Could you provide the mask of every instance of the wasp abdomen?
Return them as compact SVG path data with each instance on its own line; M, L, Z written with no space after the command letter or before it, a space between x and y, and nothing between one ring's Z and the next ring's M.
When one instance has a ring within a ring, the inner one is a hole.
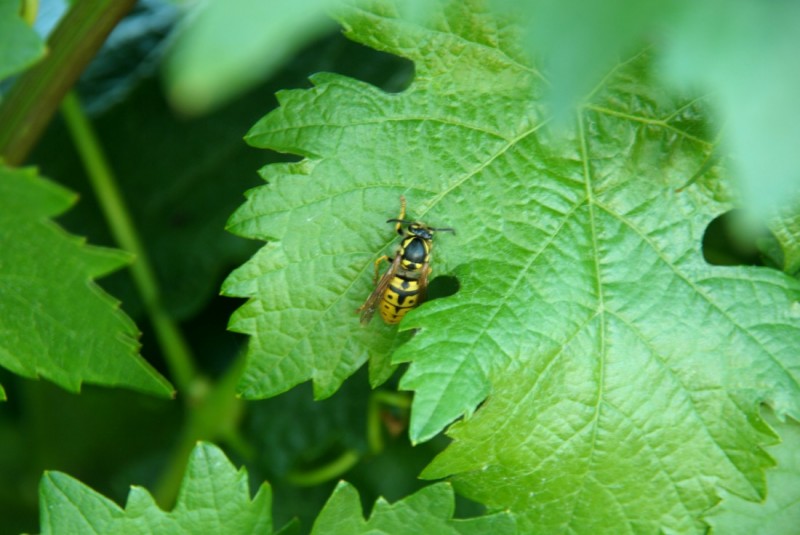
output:
M394 324L399 323L407 312L418 304L420 290L418 280L406 277L402 275L395 275L389 285L382 297L380 312L382 319L389 324Z

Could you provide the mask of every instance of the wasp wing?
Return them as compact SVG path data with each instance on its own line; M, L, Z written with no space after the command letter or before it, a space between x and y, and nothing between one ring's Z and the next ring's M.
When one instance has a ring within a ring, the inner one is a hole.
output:
M380 302L382 297L399 267L402 255L396 254L389 268L384 274L378 282L375 288L362 306L356 311L360 312L360 323L365 326L370 322Z
M428 279L431 272L432 271L429 265L429 259L423 263L421 270L420 277L418 281L419 295L417 304L420 304L425 301L427 295Z

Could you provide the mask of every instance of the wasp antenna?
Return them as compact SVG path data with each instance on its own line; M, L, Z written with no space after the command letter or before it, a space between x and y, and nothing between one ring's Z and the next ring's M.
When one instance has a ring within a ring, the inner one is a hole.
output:
M453 233L455 236L456 232L455 229L451 228L433 228L430 230L433 230L439 232L445 231Z
M387 223L394 222L406 224L410 224L412 221L407 220L403 219L389 219L386 221Z

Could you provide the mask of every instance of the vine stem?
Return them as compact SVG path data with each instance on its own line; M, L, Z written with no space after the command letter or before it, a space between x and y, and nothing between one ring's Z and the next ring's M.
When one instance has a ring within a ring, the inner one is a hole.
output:
M409 410L411 405L411 397L405 393L383 391L379 390L370 394L367 406L367 427L366 432L370 455L377 455L383 451L385 445L381 423L380 406L384 405L404 410ZM340 477L362 460L362 454L354 449L347 449L334 459L324 465L308 469L296 469L289 472L286 477L287 481L298 486L314 486Z
M103 153L98 139L75 94L70 91L62 104L62 112L114 237L119 246L135 255L136 260L131 267L133 277L155 331L178 390L185 394L187 416L164 471L160 476L153 494L159 504L167 508L174 506L189 456L198 440L223 439L243 457L253 457L252 448L237 430L244 410L244 403L236 395L236 387L245 365L246 355L243 351L219 381L212 383L197 373L189 348L176 324L162 306L158 287L154 273L113 175Z
M370 394L367 407L367 427L366 434L370 452L374 455L379 454L384 448L384 443L380 412L380 406L385 405L408 411L411 407L411 401L410 397L407 393L378 390Z
M69 10L48 38L47 46L48 52L41 60L22 74L5 95L0 105L0 155L9 166L16 166L22 164L48 124L62 100L119 21L135 5L135 0L74 0ZM36 8L35 2L24 3L24 15L28 18L32 17Z
M322 466L312 470L302 471L297 470L289 472L286 477L287 481L292 484L298 486L315 486L329 481L339 477L357 464L361 457L358 451L354 450L347 450L332 461Z
M254 449L240 433L239 426L246 407L244 401L236 396L236 388L246 363L246 351L241 351L229 369L214 384L201 378L195 382L196 389L200 391L193 397L193 403L188 405L187 416L178 435L178 439L153 491L153 496L162 508L169 509L173 507L184 477L189 456L199 440L222 441L238 455L245 459L252 459L255 455Z
M121 248L135 255L135 260L131 267L132 276L152 324L176 386L182 393L190 393L196 372L190 350L177 325L163 307L153 269L123 199L113 174L100 146L99 141L74 92L69 92L65 97L61 107L66 123L114 238Z

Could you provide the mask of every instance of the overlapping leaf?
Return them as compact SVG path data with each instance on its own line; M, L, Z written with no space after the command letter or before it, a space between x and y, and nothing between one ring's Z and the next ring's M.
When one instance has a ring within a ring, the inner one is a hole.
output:
M644 52L618 65L586 99L570 125L553 130L538 99L547 80L519 53L513 23L497 20L476 2L442 2L427 22L409 20L390 1L342 11L341 19L350 36L372 47L414 59L417 77L408 91L391 96L362 83L333 75L316 75L313 89L279 94L282 107L255 126L248 138L254 144L307 157L300 163L264 169L270 185L255 190L230 222L234 231L271 242L227 281L226 292L253 298L234 318L231 327L254 335L242 390L249 396L270 395L312 378L319 396L327 394L369 356L382 364L395 339L384 326L360 329L352 311L368 293L372 259L391 246L390 231L379 222L393 216L399 194L409 197L410 216L458 229L457 237L437 237L434 271L458 275L461 291L451 298L432 302L407 316L402 328L420 330L395 356L395 362L412 362L400 386L415 390L411 434L417 440L429 438L488 398L478 414L450 429L455 441L425 473L432 478L455 475L458 488L480 503L521 512L524 532L690 532L703 529L699 516L716 501L716 485L749 499L762 497L768 456L758 447L773 437L756 412L759 401L769 401L779 413L800 414L798 343L800 336L799 284L780 273L768 269L712 267L706 264L699 249L706 224L727 208L723 171L715 166L693 185L682 188L707 161L712 149L700 101L675 97L651 83L650 60Z
M362 518L362 508L358 493L352 486L346 483L340 483L320 514L312 530L312 535L340 534L345 535L370 534L402 535L433 534L441 535L474 534L484 534L503 535L517 533L513 517L505 512L471 519L453 519L455 504L452 488L447 484L438 484L427 487L393 505L380 498L368 519Z
M233 535L272 534L271 493L268 485L263 485L251 501L246 471L241 469L237 471L221 450L211 445L201 443L193 450L176 504L172 511L166 512L159 508L150 494L140 487L132 487L124 509L71 477L57 472L45 473L40 484L40 513L42 534L132 534L223 533Z
M139 355L138 330L131 320L119 309L119 304L94 284L93 279L118 269L131 260L122 251L86 246L81 239L68 235L50 219L66 210L74 201L74 195L54 184L37 177L32 170L14 170L0 167L0 365L20 375L33 378L44 377L70 390L77 391L83 382L126 387L162 396L169 396L172 389L167 381Z

